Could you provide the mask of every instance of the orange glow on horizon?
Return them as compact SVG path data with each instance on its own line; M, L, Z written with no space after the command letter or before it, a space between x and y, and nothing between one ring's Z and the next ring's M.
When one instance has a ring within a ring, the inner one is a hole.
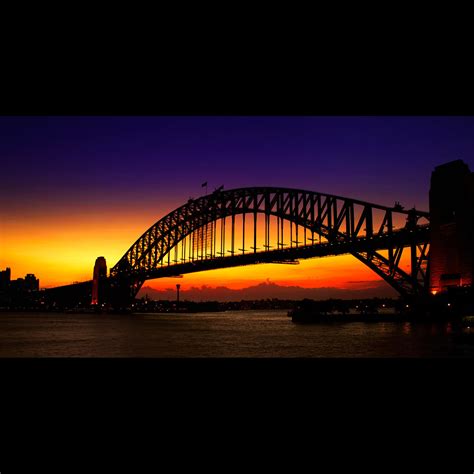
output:
M370 288L382 280L378 275L361 262L351 255L335 256L300 260L299 265L276 264L260 264L222 269L186 274L181 278L165 278L146 281L144 285L159 290L174 288L178 280L182 286L183 291L192 287L220 287L224 286L231 289L240 289L259 284L266 281L283 286L298 286L304 288L336 287L342 289ZM402 257L402 264L408 268L409 260L408 255Z
M30 216L26 218L8 218L2 220L0 268L10 267L12 271L12 279L23 277L27 273L34 273L40 280L40 288L58 286L92 279L95 260L98 256L105 255L109 268L115 264L142 233L153 224L149 216L140 215L130 209L130 215L107 212L107 219L100 213L77 214L61 213L51 213L45 216Z
M0 269L12 268L12 279L23 277L28 273L34 273L39 280L41 288L53 287L92 279L94 263L98 256L104 255L110 270L136 240L157 220L156 215L165 216L169 211L164 203L159 209L137 212L133 206L125 210L113 209L103 213L95 209L75 213L61 209L43 214L39 212L26 216L7 216L2 218ZM345 288L355 288L361 285L370 286L370 282L378 282L382 279L350 254L338 256L301 260L299 265L264 264L215 270L184 275L180 281L184 287L223 286L234 289L240 289L269 280L280 285L308 288L330 287ZM174 288L177 279L148 280L145 285L158 289ZM260 215L257 226L260 251L264 233L262 220ZM272 246L276 249L277 237L276 223L272 223L270 237ZM247 216L245 230L250 233L253 229L253 219ZM236 249L241 248L241 228L236 234ZM408 267L408 256L404 254L401 265ZM289 242L288 228L284 227L285 243ZM247 251L254 241L246 240L245 247ZM226 235L226 249L230 247L230 235ZM304 240L301 227L298 240Z

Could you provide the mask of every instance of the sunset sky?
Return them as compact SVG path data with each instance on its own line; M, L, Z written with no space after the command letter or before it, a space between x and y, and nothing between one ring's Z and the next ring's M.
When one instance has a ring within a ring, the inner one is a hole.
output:
M0 270L11 266L13 279L34 272L43 288L91 279L95 257L104 256L110 269L140 235L160 218L189 199L205 194L201 184L207 180L209 192L222 185L227 189L250 186L279 186L318 191L391 206L398 200L406 207L427 210L430 174L436 165L462 158L474 172L474 117L203 117L0 117L0 161L1 165L0 210ZM279 285L309 288L329 287L355 289L379 285L380 278L351 255L301 261L300 265L262 265L189 274L180 279L183 291L194 286L222 286L239 289L270 281ZM174 288L176 278L148 281L147 286L158 289Z

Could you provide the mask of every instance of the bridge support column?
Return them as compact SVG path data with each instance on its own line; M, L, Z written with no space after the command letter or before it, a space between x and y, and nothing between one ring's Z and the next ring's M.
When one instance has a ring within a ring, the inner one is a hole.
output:
M461 159L436 167L431 176L430 199L430 224L431 230L429 272L429 282L431 294L435 294L462 287L472 287L473 280L474 258L473 246L474 236L474 173L470 172L469 168Z
M114 312L131 312L133 303L134 303L136 295L143 283L143 282L124 275L111 277L109 278L107 288L107 307Z
M107 267L105 258L102 256L97 258L94 267L93 275L92 292L92 299L91 304L96 307L100 307L105 301L106 297L105 286L105 282L107 275Z

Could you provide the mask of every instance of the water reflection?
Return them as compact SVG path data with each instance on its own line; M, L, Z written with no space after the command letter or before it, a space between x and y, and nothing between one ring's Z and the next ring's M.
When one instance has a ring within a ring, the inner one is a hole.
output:
M441 357L452 356L474 357L474 346L457 343L450 333L455 333L456 326L440 323L433 325L429 323L399 322L295 325L284 311L256 311L231 311L223 313L173 314L138 314L131 316L101 316L52 313L30 313L0 314L0 357L299 357Z

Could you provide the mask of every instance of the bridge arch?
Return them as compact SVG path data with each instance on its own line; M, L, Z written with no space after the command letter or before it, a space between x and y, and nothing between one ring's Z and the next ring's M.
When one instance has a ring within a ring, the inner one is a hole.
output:
M162 267L176 267L176 271L186 272L267 261L285 258L307 258L312 256L350 253L374 271L403 295L423 293L426 289L429 233L429 213L413 209L405 210L399 206L389 207L349 198L305 190L271 187L255 187L229 190L218 190L211 194L195 199L191 199L159 220L143 233L111 270L112 280L128 280L131 295L135 295L145 280L169 274ZM243 238L253 240L252 252L246 251L243 244L241 259L232 243L231 256L226 256L225 243L219 255L211 250L209 256L201 255L201 259L196 261L191 255L181 263L166 265L163 260L174 249L192 235L199 235L200 230L216 227L216 222L224 222L224 234L226 219L231 218L230 231L235 233L235 218L241 215L244 220ZM299 247L297 238L294 246L283 243L283 227L281 227L281 247L270 251L269 238L271 216L275 219L278 233L283 222L288 222L291 229L305 229L305 245ZM255 243L257 229L254 225L254 235L245 236L245 218L250 215L256 225L258 215L265 215L265 237L264 250L259 252ZM409 247L411 254L411 271L406 273L399 265L403 249ZM402 227L395 227L396 216L403 216L405 223ZM311 234L311 244L307 246L306 231ZM319 237L319 243L315 243L315 235ZM381 250L386 250L387 256L382 255Z

